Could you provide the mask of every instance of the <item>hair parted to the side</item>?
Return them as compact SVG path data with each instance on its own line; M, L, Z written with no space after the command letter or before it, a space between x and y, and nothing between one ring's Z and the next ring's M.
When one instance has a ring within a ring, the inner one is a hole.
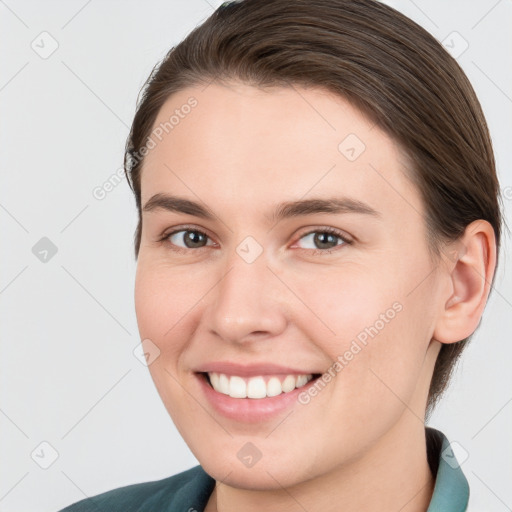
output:
M216 82L240 81L257 87L290 86L321 87L348 100L396 141L411 161L409 176L420 192L425 205L429 247L435 259L440 257L442 244L457 240L473 220L486 219L494 229L499 254L502 218L500 205L501 199L491 142L485 118L470 82L458 64L427 31L399 12L374 0L242 0L235 2L226 2L168 53L154 69L142 89L125 151L125 172L136 199L139 221L135 234L135 258L139 251L142 225L140 182L147 142L160 109L170 95L191 86ZM456 362L470 337L456 343L443 345L437 359L429 391L427 417L446 388Z

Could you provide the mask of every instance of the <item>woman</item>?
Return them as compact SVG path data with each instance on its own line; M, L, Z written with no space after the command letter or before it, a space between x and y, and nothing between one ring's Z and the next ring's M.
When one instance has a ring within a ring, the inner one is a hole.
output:
M454 512L467 510L469 487L445 434L424 424L446 387L452 368L479 323L494 279L501 229L498 180L486 122L471 85L457 63L429 33L396 11L373 0L245 0L226 3L166 56L148 79L127 140L125 169L140 213L135 238L137 269L135 291L137 322L152 377L169 414L201 465L167 479L120 488L69 506L65 511L122 510L198 511L259 510Z

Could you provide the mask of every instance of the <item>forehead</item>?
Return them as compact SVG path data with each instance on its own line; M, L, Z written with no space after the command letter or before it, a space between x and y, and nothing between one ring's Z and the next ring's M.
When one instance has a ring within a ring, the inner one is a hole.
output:
M237 210L262 210L262 205L311 196L342 194L363 199L377 209L392 210L399 215L412 208L421 211L421 200L418 192L407 177L408 159L393 140L345 99L319 88L287 87L263 89L240 83L225 85L213 83L207 86L197 86L184 89L168 98L158 114L150 136L153 146L145 158L141 179L142 205L156 193L169 192L204 201L211 207L231 205Z

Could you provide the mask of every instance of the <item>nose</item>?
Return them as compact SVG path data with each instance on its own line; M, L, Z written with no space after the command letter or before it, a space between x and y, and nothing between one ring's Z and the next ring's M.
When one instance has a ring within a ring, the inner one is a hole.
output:
M249 264L236 254L229 260L229 264L222 268L222 273L219 277L219 281L212 291L212 296L203 317L209 323L208 327L211 332L227 342L239 344L259 340L263 340L277 336L285 329L287 322L286 310L283 306L287 298L285 286L268 267L263 253L256 261Z

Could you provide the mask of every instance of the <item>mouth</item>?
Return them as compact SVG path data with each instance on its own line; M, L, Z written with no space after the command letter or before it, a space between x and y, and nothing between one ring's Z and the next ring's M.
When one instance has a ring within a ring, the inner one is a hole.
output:
M249 377L228 374L217 372L198 372L198 376L205 380L209 387L218 393L234 398L243 399L257 400L285 395L305 386L320 377L321 373L309 374L291 374L257 375Z

